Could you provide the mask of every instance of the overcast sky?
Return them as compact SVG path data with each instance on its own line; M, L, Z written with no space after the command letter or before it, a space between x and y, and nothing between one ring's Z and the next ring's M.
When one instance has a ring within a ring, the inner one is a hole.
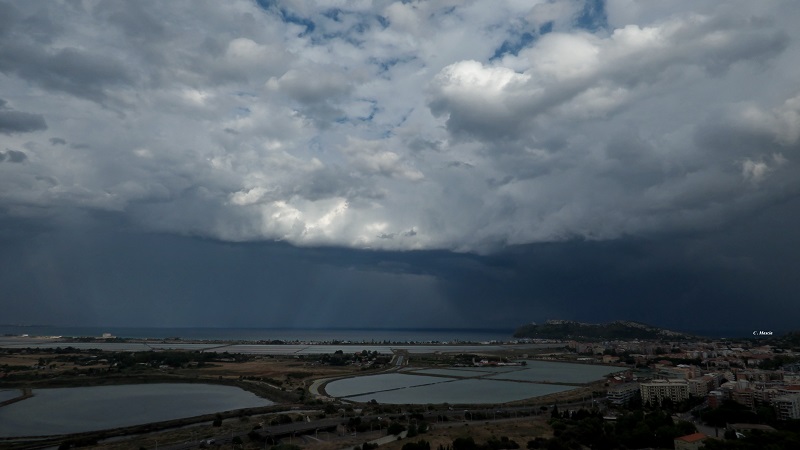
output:
M683 330L783 330L796 326L800 311L800 164L800 8L794 0L734 1L539 0L477 1L122 1L0 1L0 321L67 325L244 326L509 327L555 317L597 322L625 318Z

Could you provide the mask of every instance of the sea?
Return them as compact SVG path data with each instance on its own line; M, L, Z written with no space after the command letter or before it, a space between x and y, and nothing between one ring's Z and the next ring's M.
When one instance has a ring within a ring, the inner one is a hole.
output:
M27 325L0 325L0 336L9 336L50 337L55 336L79 338L84 337L101 337L108 334L115 337L133 339L177 339L191 341L217 341L250 342L278 341L289 342L321 342L379 344L384 343L464 343L507 342L513 340L513 329L503 329L499 328L483 329L423 328L311 328L307 329L289 328L222 328L204 327L198 328L180 327L172 328L150 327L75 327Z

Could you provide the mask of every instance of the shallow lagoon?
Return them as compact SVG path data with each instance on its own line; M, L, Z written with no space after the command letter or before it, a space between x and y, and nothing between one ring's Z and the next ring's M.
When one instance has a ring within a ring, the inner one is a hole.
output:
M490 404L511 402L575 389L575 387L568 386L473 379L448 380L440 377L441 383L373 393L347 399L362 402L367 402L373 399L380 403L395 404L425 404L429 403L438 404L444 403L459 404Z
M465 378L469 378L485 376L488 374L484 371L470 370L456 369L452 369L428 369L414 370L412 374L431 375L436 375L450 377Z
M0 408L0 437L64 434L129 426L245 408L269 406L272 402L236 387L204 384L145 384L47 389L33 389L34 397Z
M0 402L6 401L11 399L16 398L22 395L22 392L18 389L0 389Z
M409 370L398 373L357 377L334 381L326 385L326 391L332 396L362 402L366 402L373 399L381 403L405 403L409 404L440 403L503 403L541 396L574 389L579 385L602 379L608 374L623 370L619 367L530 360L523 366L444 368ZM577 386L544 384L539 382L552 382L573 384Z
M451 380L450 378L408 375L399 373L384 374L361 376L332 381L325 387L325 391L331 396L336 397L344 397L366 393L411 387L434 383L439 383Z
M585 364L566 363L545 361L526 361L527 366L517 367L517 369L525 369L521 370L510 371L504 370L497 374L488 378L499 380L507 380L537 382L554 382L563 383L580 384L602 379L608 374L625 370L624 368L609 366Z

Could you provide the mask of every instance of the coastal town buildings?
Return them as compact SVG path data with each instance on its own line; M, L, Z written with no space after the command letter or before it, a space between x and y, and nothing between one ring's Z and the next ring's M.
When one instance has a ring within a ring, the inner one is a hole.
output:
M789 420L800 419L800 394L790 394L776 397L773 401L777 416L779 420Z
M688 435L679 437L674 439L674 446L675 450L697 450L703 448L703 443L707 438L707 436L701 433L695 433Z
M635 382L627 383L615 385L609 388L607 393L607 397L610 403L617 406L627 405L636 395L640 391L639 384Z
M689 399L689 392L688 381L681 379L672 379L668 380L661 379L643 383L640 383L640 391L643 402L655 405L660 405L665 399L669 399L673 402L680 402Z

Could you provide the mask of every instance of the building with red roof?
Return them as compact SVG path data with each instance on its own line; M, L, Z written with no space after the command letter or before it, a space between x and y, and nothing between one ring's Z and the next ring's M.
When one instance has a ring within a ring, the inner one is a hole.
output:
M674 446L675 450L696 450L700 449L703 445L703 441L708 437L702 433L698 433L682 436L674 439Z

